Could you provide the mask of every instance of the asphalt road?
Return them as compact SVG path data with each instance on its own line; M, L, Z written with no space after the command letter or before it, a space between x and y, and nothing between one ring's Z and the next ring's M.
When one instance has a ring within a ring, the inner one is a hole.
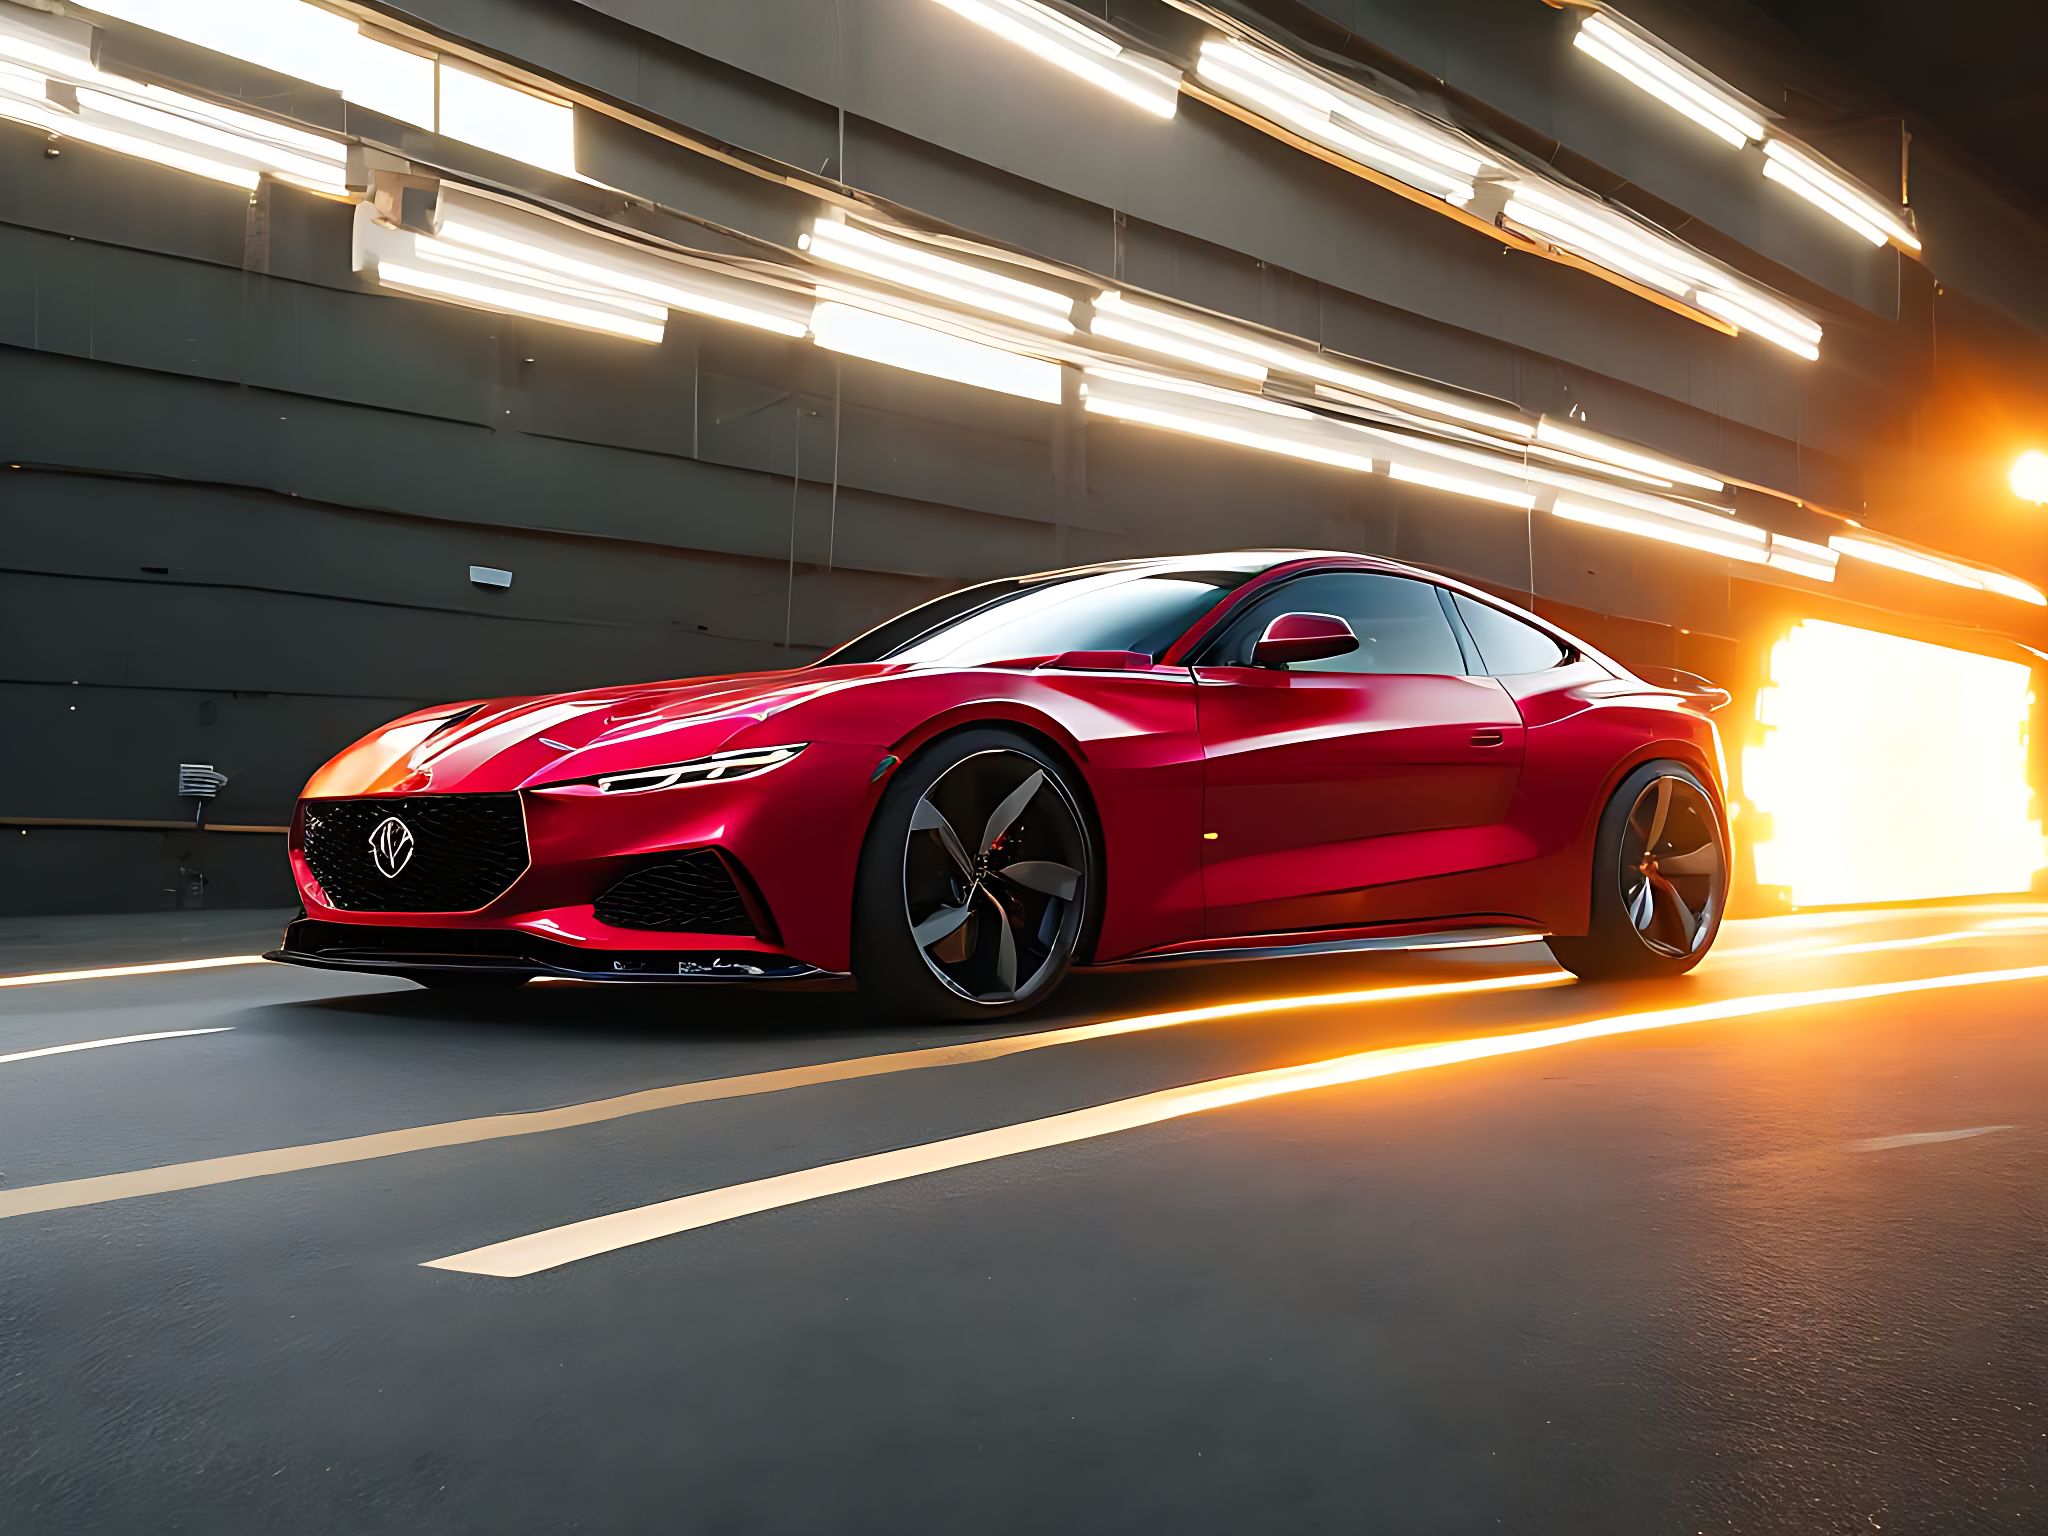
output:
M539 986L487 1001L262 964L0 986L0 1532L1297 1532L2043 1532L2048 1509L2048 907L2018 905L1737 923L1694 977L1637 989L1560 983L1536 950L1214 968L1083 980L1052 1011L993 1029L914 1028L865 1014L858 998ZM0 924L0 974L251 953L276 926L258 914Z

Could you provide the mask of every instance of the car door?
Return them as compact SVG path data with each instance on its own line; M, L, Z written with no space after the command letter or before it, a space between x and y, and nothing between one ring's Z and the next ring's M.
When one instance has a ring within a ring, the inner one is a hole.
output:
M1254 597L1195 658L1197 711L1204 761L1204 877L1208 932L1216 936L1338 928L1457 915L1457 901L1435 889L1450 877L1497 862L1524 749L1521 717L1504 687L1469 663L1435 584L1396 574L1356 569L1315 572L1287 579ZM1279 667L1252 666L1252 648L1273 618L1292 611L1336 615L1351 625L1360 647L1348 655Z

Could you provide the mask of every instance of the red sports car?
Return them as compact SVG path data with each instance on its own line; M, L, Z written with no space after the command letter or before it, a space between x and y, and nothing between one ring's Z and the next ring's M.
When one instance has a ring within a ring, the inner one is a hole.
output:
M995 1015L1043 1001L1071 967L1539 939L1580 976L1672 974L1694 966L1714 939L1728 886L1720 745L1707 711L1727 698L1696 679L1650 683L1540 619L1456 582L1386 561L1341 553L1243 552L1093 566L977 585L922 605L800 669L441 706L402 718L328 762L305 789L289 844L304 909L272 959L400 975L429 986L510 986L541 976L672 983L850 976L894 1007L953 1019Z

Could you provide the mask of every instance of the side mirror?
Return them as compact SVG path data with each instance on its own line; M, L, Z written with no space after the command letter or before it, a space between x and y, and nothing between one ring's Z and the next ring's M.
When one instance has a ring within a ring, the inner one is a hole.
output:
M1329 658L1353 652L1359 648L1359 640L1345 619L1329 614L1298 612L1279 615L1270 622L1252 651L1251 664L1260 667L1274 667Z

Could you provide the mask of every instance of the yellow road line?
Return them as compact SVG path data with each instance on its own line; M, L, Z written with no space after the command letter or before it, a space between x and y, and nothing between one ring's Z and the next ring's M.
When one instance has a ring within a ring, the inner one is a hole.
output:
M2010 982L2048 979L2048 965L1745 997L1585 1021L1516 1033L1381 1049L1299 1065L1219 1078L1038 1119L715 1189L589 1219L429 1261L426 1267L508 1278L522 1277L686 1231L843 1193L1136 1129L1203 1112L1343 1084L1644 1031L1881 998Z
M0 988L19 987L161 974L257 964L262 962L263 956L254 954L76 970L0 976Z
M1417 984L1210 1005L1018 1035L686 1083L548 1110L515 1112L0 1191L0 1219L577 1127L670 1108L929 1068L956 1066L1088 1041L1218 1020L1341 1006L1390 1003L1548 986L1571 979L1559 970L1449 982Z

